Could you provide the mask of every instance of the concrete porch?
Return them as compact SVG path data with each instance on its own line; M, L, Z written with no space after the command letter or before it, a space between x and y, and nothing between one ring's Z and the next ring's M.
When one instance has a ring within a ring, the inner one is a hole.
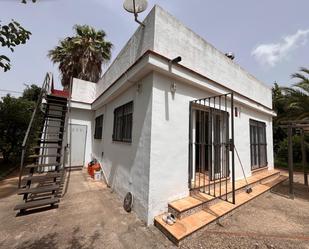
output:
M248 194L245 191L246 183L244 179L235 182L236 203L232 204L219 198L227 194L229 200L231 200L232 187L231 182L227 181L227 192L219 192L219 188L214 187L216 183L211 184L215 195L209 195L195 190L191 192L190 196L172 202L168 204L168 211L175 215L177 219L175 225L169 225L164 222L162 218L164 214L162 214L156 217L154 223L171 241L177 245L180 245L185 239L216 221L221 220L252 200L266 192L287 179L287 175L283 175L277 170L262 170L247 178L249 184L252 188L252 192Z

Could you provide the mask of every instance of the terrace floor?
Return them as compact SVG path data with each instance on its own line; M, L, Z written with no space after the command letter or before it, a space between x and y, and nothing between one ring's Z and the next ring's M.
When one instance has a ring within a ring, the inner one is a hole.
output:
M122 200L102 183L94 182L88 178L84 171L71 172L69 185L66 195L61 201L59 208L17 217L13 209L14 205L21 200L16 194L17 177L13 175L0 183L0 248L31 249L51 248L56 249L125 248L177 248L154 226L146 227L133 213L127 214L122 207ZM229 217L205 232L199 237L190 239L180 246L184 249L207 248L253 248L266 249L270 248L299 249L309 249L309 191L301 184L302 176L295 175L295 181L296 197L294 201L286 198L288 191L286 182L274 189L272 193L268 193L254 200L245 208Z

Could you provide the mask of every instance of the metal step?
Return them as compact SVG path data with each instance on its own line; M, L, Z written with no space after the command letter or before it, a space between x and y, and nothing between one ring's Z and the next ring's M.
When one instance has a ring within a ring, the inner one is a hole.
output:
M61 187L60 186L56 184L51 184L53 185L45 186L40 186L33 188L26 188L18 190L17 194L25 194L30 193L35 194L49 192L57 190Z
M61 146L36 146L32 148L35 149L44 149L42 148L47 149L60 149L63 147Z
M63 155L59 154L55 154L45 155L40 155L36 154L34 155L30 155L29 158L39 158L54 157L60 157Z
M59 100L57 99L63 100L67 100L67 97L63 96L61 96L50 94L52 95L47 95L46 98L49 99L56 99Z
M60 128L64 128L64 125L47 125L49 124L45 125L45 127L50 128L48 127Z
M47 116L45 119L46 120L52 121L56 121L62 123L66 122L64 121L66 120L62 119L50 117Z
M39 182L52 179L55 178L61 177L63 173L55 172L51 173L49 173L42 175L38 175L26 176L22 179L22 183L23 182L31 181L32 183L35 182Z
M36 140L43 144L50 143L58 143L62 142L62 139L54 140L42 140L41 138Z
M59 166L63 165L61 164L63 163L49 163L47 164L31 164L26 166L26 168L30 168L43 167Z
M37 134L46 134L47 136L50 135L59 135L63 133L64 132L48 132L45 131L41 132L37 132Z
M58 107L67 108L67 103L62 104L50 103L50 102L46 104L50 107Z
M46 117L50 119L52 118L53 119L61 119L59 120L65 119L65 115L59 115L51 114L47 114Z
M63 109L49 108L47 108L44 110L45 114L48 110L48 114L51 110L53 112L57 112L66 113L67 112L67 108L65 106L65 109L61 108Z
M24 202L19 204L15 206L14 210L23 210L38 207L49 205L55 204L59 202L59 198L53 197L50 198L39 200L30 201L25 203Z
M65 103L66 104L67 103L67 99L62 99L64 98L60 99L52 98L47 98L47 102L48 104L57 103Z

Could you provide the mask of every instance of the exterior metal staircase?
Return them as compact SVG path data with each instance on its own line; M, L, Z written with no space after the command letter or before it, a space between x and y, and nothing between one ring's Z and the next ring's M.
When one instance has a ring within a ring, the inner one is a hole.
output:
M53 87L53 78L51 74L47 74L44 81L38 100L26 133L22 146L22 152L19 179L18 190L17 194L23 196L23 201L15 206L14 210L19 210L21 214L30 209L46 207L52 207L59 203L62 193L65 177L65 163L67 143L65 133L68 126L68 112L70 103L69 98L70 90L59 96L59 94L54 94Z

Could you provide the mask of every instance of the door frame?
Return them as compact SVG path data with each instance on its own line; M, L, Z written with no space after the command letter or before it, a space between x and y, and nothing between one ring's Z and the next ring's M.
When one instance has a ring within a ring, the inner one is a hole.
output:
M227 125L227 135L224 146L227 147L222 149L227 154L225 165L226 174L224 176L225 184L225 192L223 190L222 193L228 193L227 192L227 181L231 172L231 179L230 179L232 186L232 203L235 203L235 169L234 146L234 103L233 92L225 94L207 97L208 98L198 99L189 102L189 137L188 178L188 185L190 190L199 189L197 190L212 195L216 196L216 192L214 188L213 194L210 193L210 186L208 191L207 189L206 191L205 176L203 176L204 184L200 184L201 180L199 175L199 179L197 182L195 179L195 165L194 161L195 149L195 132L193 128L195 125L195 110L199 110L206 111L210 112L211 125L213 127L212 119L218 114L222 115L222 112L224 112L228 119L226 123ZM216 179L220 184L220 199L221 197L222 179L220 175L219 181L215 177L210 180L210 177L208 180L208 186L214 183L214 187L216 187ZM214 165L213 158L207 160L210 160L209 171L214 169ZM214 144L213 138L211 138L211 145L213 148ZM225 195L225 200L228 201L228 194ZM220 160L220 173L221 171L222 163ZM211 126L211 133L215 131ZM211 152L213 155L214 151ZM196 185L198 181L198 185Z
M73 125L86 127L85 138L84 144L85 144L83 152L83 160L82 165L72 165L72 158L68 158L69 161L71 159L71 165L66 165L66 167L70 167L74 168L83 167L85 166L85 158L87 142L88 126L83 124L73 123L69 123L68 126L70 131L69 136L72 136L72 130L71 130ZM72 153L72 144L71 144L70 145L70 150L69 157L71 157ZM72 143L72 138L68 137L68 140L69 142ZM67 164L69 164L68 162Z

